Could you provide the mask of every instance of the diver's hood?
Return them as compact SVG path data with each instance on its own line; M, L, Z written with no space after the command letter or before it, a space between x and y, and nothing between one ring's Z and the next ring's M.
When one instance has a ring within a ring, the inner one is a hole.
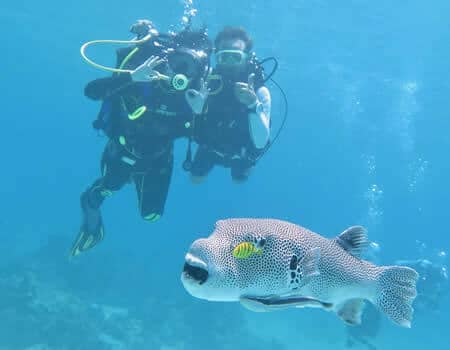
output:
M209 59L207 54L203 51L198 51L193 49L187 48L177 48L168 52L167 59L169 67L174 74L182 74L190 80L196 80L200 78L205 76L209 66Z

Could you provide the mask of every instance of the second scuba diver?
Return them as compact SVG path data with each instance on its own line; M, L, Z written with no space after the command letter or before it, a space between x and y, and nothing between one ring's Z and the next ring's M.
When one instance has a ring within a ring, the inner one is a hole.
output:
M265 80L263 74L263 69L252 50L253 45L252 40L244 29L237 27L226 27L215 37L215 50L216 66L206 82L207 86L202 88L196 96L198 100L205 99L204 113L197 116L194 131L194 140L199 146L190 167L191 178L194 183L200 183L215 165L220 165L231 169L231 178L236 182L246 181L250 170L267 148L270 138L270 124L271 96L268 88L264 86Z

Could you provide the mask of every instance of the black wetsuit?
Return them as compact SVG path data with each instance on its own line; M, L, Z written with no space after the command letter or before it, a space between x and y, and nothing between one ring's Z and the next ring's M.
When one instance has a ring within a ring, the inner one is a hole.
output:
M165 82L133 83L129 73L115 73L112 77L98 79L91 82L85 87L85 95L91 99L104 101L96 126L103 129L110 139L105 148L101 162L102 176L93 183L83 195L88 195L89 205L93 208L99 208L105 197L113 191L117 191L125 184L131 181L135 184L138 197L139 210L143 218L153 221L158 219L163 214L173 168L173 143L176 138L188 135L192 114L184 96L184 92L174 92ZM133 48L118 50L118 66L125 69L135 69L152 55L158 55L158 49L150 44L135 53L123 64L125 58ZM145 111L137 119L131 116L144 107Z
M249 66L248 70L233 78L228 78L213 70L213 75L221 76L222 88L220 88L221 82L213 80L209 87L213 93L209 95L204 114L197 116L195 120L194 139L199 146L192 163L191 174L195 176L206 176L215 165L219 165L230 168L232 179L243 181L247 178L249 169L253 166L261 151L256 149L251 140L249 126L249 114L250 110L237 99L234 92L236 82L247 82L250 73L254 72L253 67ZM255 91L264 85L261 72L256 76Z

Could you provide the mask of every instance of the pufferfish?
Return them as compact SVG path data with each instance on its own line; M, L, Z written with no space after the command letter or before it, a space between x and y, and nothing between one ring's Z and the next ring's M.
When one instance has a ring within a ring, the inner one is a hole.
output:
M369 243L365 229L360 226L354 226L347 229L335 238L329 239L300 226L284 221L272 219L226 219L217 222L214 232L207 238L198 239L194 241L185 257L185 262L181 280L188 293L197 298L213 301L239 302L245 307L253 311L271 311L289 308L316 307L336 313L342 320L349 324L360 324L365 300L371 302L397 325L410 328L413 314L412 303L416 296L417 272L411 268L399 266L377 266L361 258ZM236 258L234 252L236 247L245 242L264 241L263 254L252 253L245 258Z

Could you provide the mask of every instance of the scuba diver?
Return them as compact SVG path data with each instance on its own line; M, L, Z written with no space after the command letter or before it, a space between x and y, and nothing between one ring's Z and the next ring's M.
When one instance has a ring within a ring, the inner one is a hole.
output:
M412 268L419 273L419 279L417 283L417 295L413 305L415 313L423 315L432 312L439 312L450 290L447 267L442 263L433 258L433 261L423 258L412 260L396 260L393 265L407 266ZM358 344L364 345L368 350L377 350L370 340L375 338L379 332L381 324L381 314L369 303L367 303L362 314L362 324L355 326L346 326L346 345L349 349ZM378 260L380 251L378 246L369 254ZM437 254L446 257L444 251Z
M247 32L239 27L226 27L215 37L215 55L216 65L212 72L199 90L191 89L190 93L194 112L204 111L196 114L193 140L199 145L192 162L190 158L190 151L188 151L185 170L190 171L192 183L200 183L212 169L217 164L231 169L231 177L236 182L246 181L250 170L269 145L270 137L270 124L271 96L268 88L264 86L265 81L262 67L257 60L255 54L252 50L253 43Z
M417 283L417 297L413 305L415 310L419 313L439 312L440 307L449 293L450 289L447 270L446 266L423 258L421 258L414 260L398 260L394 264L407 266L416 270L419 274L419 279Z
M346 342L345 344L347 348L352 348L356 345L364 345L367 349L372 350L377 350L376 346L370 340L376 338L381 328L382 314L373 305L369 303L365 303L364 310L362 314L362 320L361 324L357 325L346 325Z
M93 125L95 129L104 131L108 139L101 161L101 176L88 188L81 195L82 222L80 230L71 250L71 256L75 256L93 247L104 238L104 228L100 208L105 198L122 188L127 182L133 182L136 188L140 213L145 220L155 222L163 215L173 169L173 153L174 139L182 137L190 137L193 114L191 107L191 95L187 93L190 89L200 89L201 83L209 72L209 58L212 51L212 44L204 30L195 31L187 28L175 34L160 34L148 20L141 20L131 27L131 32L137 35L131 46L117 50L117 61L116 68L110 68L98 65L87 58L84 51L88 45L102 41L89 42L82 47L83 58L96 67L115 72L109 77L97 79L87 84L84 95L93 100L102 102L102 107Z

